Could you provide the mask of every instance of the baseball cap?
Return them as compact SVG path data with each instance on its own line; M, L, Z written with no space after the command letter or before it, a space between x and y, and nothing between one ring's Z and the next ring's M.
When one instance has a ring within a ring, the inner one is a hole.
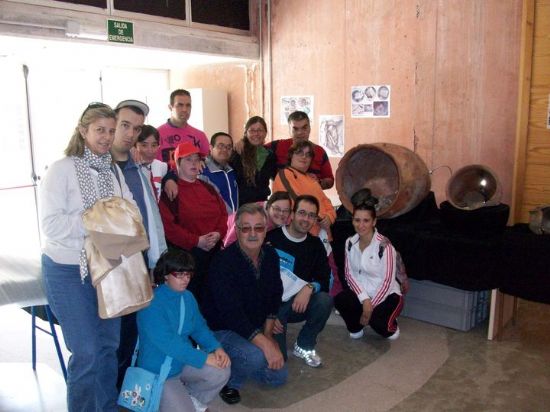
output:
M129 100L124 100L118 103L114 110L117 111L122 108L131 106L136 107L141 110L144 114L145 118L149 113L149 109L148 105L140 101L131 99Z
M185 143L180 143L177 147L174 152L174 161L176 161L177 162L179 158L183 158L196 153L200 153L199 148L194 145L193 143L189 142L183 142Z

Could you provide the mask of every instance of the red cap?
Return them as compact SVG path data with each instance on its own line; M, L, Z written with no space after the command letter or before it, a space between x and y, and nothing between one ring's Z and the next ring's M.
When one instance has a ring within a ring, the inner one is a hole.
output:
M177 162L179 158L183 158L196 153L200 153L199 148L190 142L183 142L185 143L180 143L177 147L174 152L174 161Z

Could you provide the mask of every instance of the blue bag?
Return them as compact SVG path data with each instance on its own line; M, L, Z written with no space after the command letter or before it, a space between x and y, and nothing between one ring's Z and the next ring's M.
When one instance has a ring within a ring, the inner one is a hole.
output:
M118 405L135 412L158 412L163 390L164 383L167 378L171 368L172 357L166 356L158 375L145 369L135 366L139 349L139 337L132 357L132 362L130 367L126 371L118 400ZM180 334L182 329L185 312L185 305L182 295L180 303L180 318L178 334Z

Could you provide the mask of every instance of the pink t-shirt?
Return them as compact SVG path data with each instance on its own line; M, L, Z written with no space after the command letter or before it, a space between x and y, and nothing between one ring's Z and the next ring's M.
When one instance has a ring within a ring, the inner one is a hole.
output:
M200 154L205 158L209 153L209 142L205 133L200 130L195 128L188 124L184 127L180 127L174 126L169 119L166 123L157 128L160 136L159 147L157 154L157 159L168 163L171 169L175 168L175 165L173 161L173 152L180 143L186 142L190 142L199 148Z

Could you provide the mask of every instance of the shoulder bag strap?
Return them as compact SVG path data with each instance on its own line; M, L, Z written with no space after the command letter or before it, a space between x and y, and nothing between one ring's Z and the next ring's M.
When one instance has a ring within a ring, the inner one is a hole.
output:
M165 381L171 369L172 357L166 356L165 360L160 370L159 377L161 382ZM178 335L180 335L182 330L184 321L185 313L185 305L183 296L181 296L180 303L180 317L179 322Z
M160 399L162 395L162 389L163 385L166 380L171 369L172 357L166 356L159 373L158 385L162 388L153 392L155 397L151 404L154 405L153 410L158 410L158 406L160 405ZM183 326L185 314L185 305L183 296L181 296L180 301L180 317L179 322L178 335L181 333Z
M111 167L112 170L115 175L116 178L120 188L121 193L121 197L123 197L123 193L121 183L119 172L116 163L113 163Z
M293 202L295 200L297 196L296 194L291 187L289 182L284 172L287 169L280 169L278 173L278 175L285 188L289 194Z

